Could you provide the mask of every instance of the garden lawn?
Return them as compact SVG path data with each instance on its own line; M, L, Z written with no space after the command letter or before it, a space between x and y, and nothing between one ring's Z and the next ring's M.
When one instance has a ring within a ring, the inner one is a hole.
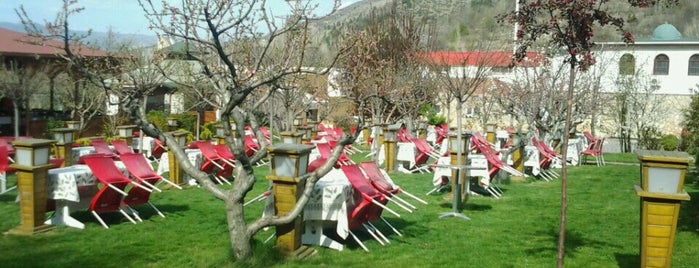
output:
M391 244L382 246L361 232L357 232L371 252L365 252L350 240L342 252L316 246L317 255L305 260L287 260L280 258L273 247L273 241L263 243L273 232L273 228L255 235L255 259L245 263L234 261L230 249L223 204L197 187L152 194L152 201L167 217L162 219L145 206L137 207L146 221L135 226L116 213L104 214L110 229L105 229L87 212L77 212L72 215L87 224L84 230L60 227L48 233L29 237L0 235L0 262L3 267L29 267L33 266L70 267L334 267L342 266L409 267L555 267L560 207L560 180L549 182L531 180L501 185L505 194L498 200L485 196L470 196L462 213L470 217L470 221L453 218L438 219L439 213L451 211L452 204L440 194L424 196L431 188L431 174L395 174L391 176L402 188L427 200L430 205L414 204L420 208L411 214L391 206L401 214L401 218L385 213L386 218L403 233L402 237L395 235L381 222L375 224L391 239ZM640 183L638 165L608 165L603 167L589 166L571 168L569 174L566 267L639 267L639 199L633 191L633 185ZM685 187L692 197L691 201L682 204L673 257L673 267L696 267L699 256L699 191L693 182L694 178L689 176ZM14 202L16 191L0 196L0 231L4 232L19 225L18 205ZM267 188L265 177L268 167L257 168L258 182L250 199ZM251 219L260 215L265 202L256 202L246 208L246 216Z

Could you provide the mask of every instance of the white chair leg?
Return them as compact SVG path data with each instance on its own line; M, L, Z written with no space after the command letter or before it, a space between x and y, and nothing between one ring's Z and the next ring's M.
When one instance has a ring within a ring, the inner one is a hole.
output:
M142 222L143 222L142 218L139 215L138 211L137 211L131 207L130 206L126 206L126 207L129 211L134 217L137 221Z
M401 233L392 225L383 217L380 217L380 218L384 223L385 224L388 226L389 226L390 229L399 236L403 236L402 233Z
M131 222L134 224L137 224L137 222L127 214L124 210L120 208L119 211L119 212Z
M368 248L362 243L352 231L349 231L349 233L353 238L360 246L362 248L367 252L369 252Z
M377 241L383 246L385 246L385 245L382 239L381 239L375 234L373 229L370 228L367 224L363 223L362 225L369 234Z
M390 244L390 242L386 236L377 228L371 222L367 222L367 223L377 234L380 237L388 244Z
M91 211L93 215L101 224L104 228L109 229L108 225L104 222L98 214L93 210L94 211Z
M149 201L146 203L152 207L150 208L152 208L156 211L158 215L164 218L165 218L164 214L155 206Z

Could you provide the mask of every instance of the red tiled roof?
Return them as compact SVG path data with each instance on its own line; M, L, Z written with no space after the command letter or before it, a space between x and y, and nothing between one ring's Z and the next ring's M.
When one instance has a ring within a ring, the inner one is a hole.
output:
M483 64L489 67L508 67L513 65L512 58L512 52L496 51L478 51L474 52L435 52L423 53L418 56L433 64L452 66L477 66ZM524 61L515 65L529 67L541 65L544 56L540 53L532 52L528 52L525 61Z
M64 55L63 46L63 42L52 40L48 40L42 41L41 39L27 35L27 34L9 30L4 28L0 28L0 55L23 56L38 56L42 57L55 58L59 55ZM73 50L75 54L91 57L106 57L108 52L75 46Z

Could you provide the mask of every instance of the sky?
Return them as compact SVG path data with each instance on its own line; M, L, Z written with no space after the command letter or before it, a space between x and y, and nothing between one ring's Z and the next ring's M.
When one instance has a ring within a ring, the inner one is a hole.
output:
M83 11L68 20L72 30L91 30L105 33L111 25L113 31L121 33L153 35L152 31L148 30L148 23L137 0L79 0L75 7L85 7ZM46 21L52 21L62 6L63 0L0 0L0 22L7 22L20 23L15 11L21 4L30 18L37 23L42 24ZM268 0L268 9L281 16L287 6L284 0ZM332 6L332 0L312 0L319 4L319 12L329 11ZM347 6L360 0L341 0L342 6ZM180 0L167 0L173 3L180 3ZM154 0L153 2L160 2L160 0Z

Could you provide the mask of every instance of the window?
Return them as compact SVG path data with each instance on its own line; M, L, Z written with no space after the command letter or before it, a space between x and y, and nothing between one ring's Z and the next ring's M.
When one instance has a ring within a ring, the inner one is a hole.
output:
M669 71L669 58L665 54L661 54L656 56L654 60L653 75L668 75Z
M622 75L633 75L635 72L635 59L633 55L629 54L625 54L620 58L619 65L619 74Z
M699 54L695 54L690 57L688 67L688 75L693 76L699 76Z

